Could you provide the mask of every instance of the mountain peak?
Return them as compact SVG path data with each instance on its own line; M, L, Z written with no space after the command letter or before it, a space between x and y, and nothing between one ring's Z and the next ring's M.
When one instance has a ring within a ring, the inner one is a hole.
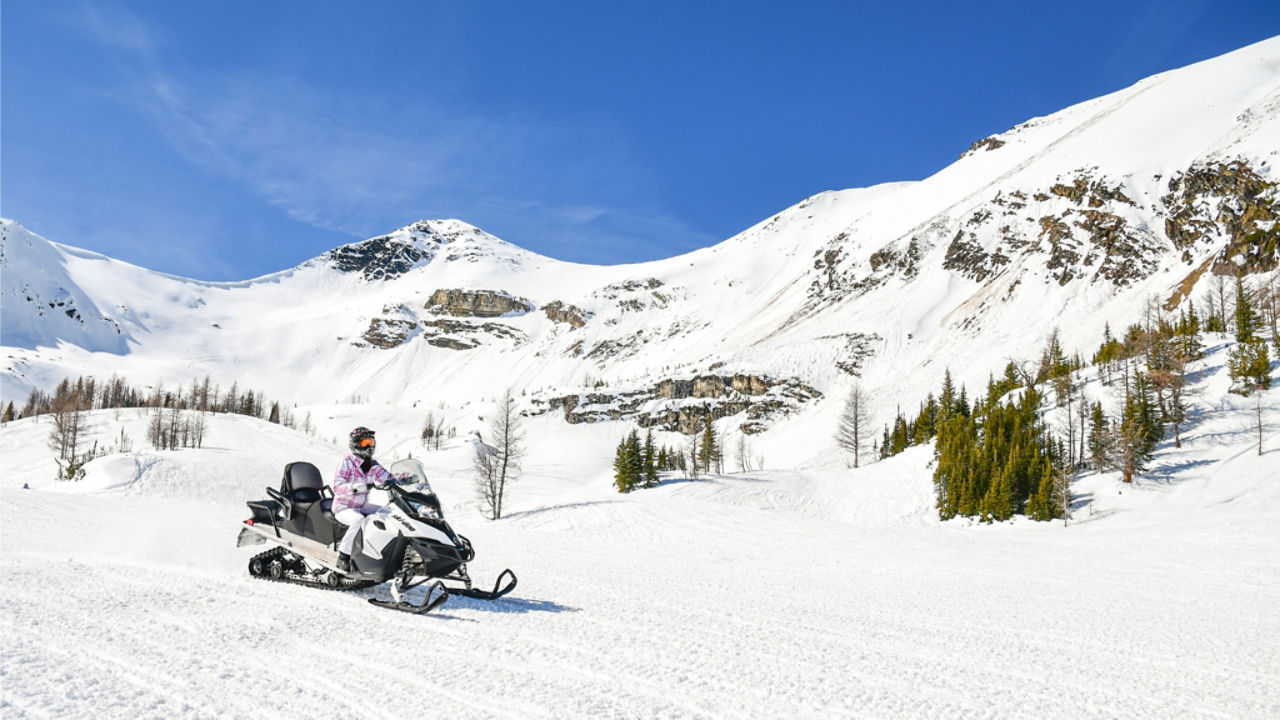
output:
M429 264L439 258L446 262L463 261L475 263L490 260L512 263L537 256L463 221L455 219L418 220L388 234L339 247L321 256L321 260L344 272L359 272L369 281L394 279L417 267Z

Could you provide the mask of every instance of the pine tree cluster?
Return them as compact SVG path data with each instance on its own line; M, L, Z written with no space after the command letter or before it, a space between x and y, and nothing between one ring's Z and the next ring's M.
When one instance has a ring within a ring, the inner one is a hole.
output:
M618 445L615 452L614 467L614 483L619 492L628 493L639 488L649 488L657 486L659 482L659 472L670 471L686 471L689 467L689 458L678 449L665 446L659 446L654 443L652 430L648 431L642 443L637 430L632 430ZM696 451L693 456L694 462L698 461Z
M1001 403L1001 387L994 380L989 383L986 399L978 402L969 413L954 411L940 420L936 453L937 461L934 477L939 515L943 519L961 516L978 517L988 522L1007 520L1020 511L1037 520L1049 520L1062 515L1054 499L1054 476L1057 469L1055 447L1042 425L1039 412L1043 397L1034 387L1026 388L1015 402Z
M628 493L638 488L647 488L656 486L659 480L658 473L658 452L653 441L652 431L648 432L642 445L637 431L633 429L629 434L617 447L614 464L614 483L619 492Z
M1019 513L1042 522L1064 516L1070 504L1070 480L1082 466L1121 471L1124 483L1145 470L1159 440L1172 428L1176 441L1186 417L1186 364L1204 356L1200 320L1192 303L1173 320L1152 304L1143 323L1129 326L1122 341L1113 337L1108 326L1093 360L1105 385L1122 376L1126 398L1120 416L1109 419L1099 402L1089 403L1081 393L1075 375L1086 364L1079 356L1067 357L1054 331L1033 374L1010 361L1001 379L989 378L985 395L970 406L965 387L957 389L948 370L938 396L931 393L911 421L899 411L892 428L886 427L880 449L882 459L936 438L934 479L940 518L967 516L990 522L1008 519ZM1059 407L1067 406L1068 443L1057 439L1043 424L1041 410L1045 397L1039 388L1043 382L1054 389ZM1250 328L1249 316L1237 311L1237 327ZM1074 423L1071 407L1078 399L1079 424Z

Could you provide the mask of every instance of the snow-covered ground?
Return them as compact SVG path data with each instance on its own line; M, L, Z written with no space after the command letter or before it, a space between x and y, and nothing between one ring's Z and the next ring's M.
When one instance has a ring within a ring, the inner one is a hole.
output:
M324 439L365 418L378 429L385 460L412 452L425 461L452 523L479 549L472 574L483 583L508 566L521 578L515 593L495 603L454 597L436 613L421 618L375 608L365 598L387 596L385 587L345 594L254 581L244 568L253 550L233 547L245 500L259 498L289 460L309 459L331 473L342 448L253 418L213 416L204 450L145 450L145 417L136 411L101 411L92 416L93 437L113 444L124 427L136 450L95 461L81 483L54 482L48 418L16 421L0 429L3 582L0 586L0 714L7 718L76 717L720 717L1278 717L1280 706L1280 388L1264 395L1265 454L1258 456L1251 400L1227 394L1220 345L1197 374L1194 418L1180 450L1165 442L1150 474L1126 487L1111 473L1080 478L1073 523L941 524L933 511L928 446L853 472L837 461L690 481L671 476L658 488L619 496L610 487L609 462L624 425L570 426L546 416L527 422L531 455L502 521L484 521L472 500L464 432L439 452L425 452L415 440L421 409L338 406L312 409ZM772 447L769 466L787 467Z

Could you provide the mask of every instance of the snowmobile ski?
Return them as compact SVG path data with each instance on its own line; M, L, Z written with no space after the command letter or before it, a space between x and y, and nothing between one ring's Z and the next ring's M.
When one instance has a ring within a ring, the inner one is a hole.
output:
M492 591L479 590L471 588L469 584L467 588L450 588L449 593L457 595L491 601L499 599L512 591L517 586L517 578L510 569L506 569L498 576ZM509 581L504 587L502 583L504 577L510 577Z
M426 584L427 591L421 604L412 603L398 598L399 593L392 591L393 599L389 601L370 597L369 603L381 607L414 614L426 614L442 605L448 600L450 592L439 579Z

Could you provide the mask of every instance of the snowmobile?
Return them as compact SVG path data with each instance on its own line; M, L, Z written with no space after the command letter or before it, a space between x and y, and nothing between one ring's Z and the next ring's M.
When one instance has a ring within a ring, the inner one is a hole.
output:
M388 470L399 480L384 486L391 502L366 518L354 541L347 573L338 569L338 546L347 528L336 520L331 511L333 490L324 484L320 471L311 462L293 462L285 467L280 489L265 488L271 499L246 502L253 516L243 522L236 546L271 544L275 546L251 558L248 568L252 577L339 590L367 588L389 581L392 600L368 599L374 605L419 614L427 613L443 604L451 594L493 601L513 591L518 580L509 568L499 575L492 590L474 589L465 565L475 557L470 540L455 533L444 518L440 502L431 489L422 465L415 459L398 460ZM407 591L425 584L428 589L420 604L406 600Z

